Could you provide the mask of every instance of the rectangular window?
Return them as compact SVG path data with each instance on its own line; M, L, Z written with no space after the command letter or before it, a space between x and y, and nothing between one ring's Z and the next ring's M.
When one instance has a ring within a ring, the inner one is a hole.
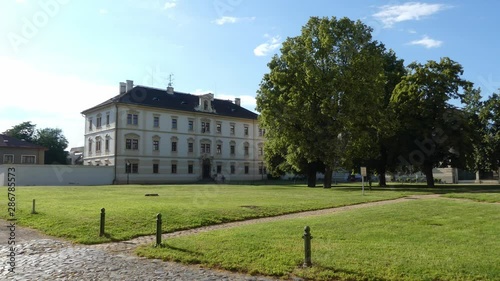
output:
M189 153L193 153L194 149L194 146L192 142L189 142L188 145L188 151Z
M159 141L157 140L153 140L153 149L154 151L158 151L159 149Z
M110 144L109 139L106 139L105 142L105 150L108 151L109 151L109 146Z
M138 173L138 163L128 163L128 161L125 165L125 172L128 173Z
M21 163L24 164L34 164L36 163L36 159L34 155L23 155L21 158Z
M220 173L218 174L222 173L222 165L218 164L220 165L217 165L217 173Z
M245 174L249 174L249 164L245 164L244 171Z
M247 136L249 135L249 128L246 124L244 127L244 135Z
M231 145L230 148L230 154L233 155L235 154L235 145Z
M138 150L138 140L136 139L126 139L126 149L137 150Z
M222 154L222 144L217 144L217 154Z
M193 174L193 164L188 164L188 174Z
M217 133L221 133L222 129L222 127L221 123L217 123L216 127L216 131Z
M177 142L173 141L171 144L171 151L173 152L177 152Z
M177 164L172 164L171 168L171 172L172 174L176 174L177 172Z
M263 154L263 147L259 147L259 155L262 156Z
M247 156L249 155L249 148L250 147L246 146L244 148L244 155Z
M92 142L90 139L88 142L88 153L91 154L92 154Z
M235 125L234 124L230 124L230 134L233 135L235 134Z
M96 152L100 152L101 150L101 140L97 140L96 143Z
M91 118L87 121L89 121L89 128L88 126L89 131L92 131L93 120Z
M194 129L194 122L193 120L189 120L188 123L188 129L189 131L193 131Z
M230 168L230 172L231 174L235 174L235 165L233 164L231 164Z
M14 162L14 155L12 154L4 154L3 159L3 163L6 164L13 164Z
M110 124L110 116L109 112L106 116L106 125L109 126Z
M153 173L157 174L158 172L159 174L159 164L155 163L153 165Z
M210 122L202 122L201 124L202 126L201 131L202 133L206 133L210 132Z
M156 129L157 128L160 126L159 124L160 120L159 122L159 118L158 116L154 116L153 125Z
M99 128L101 127L102 119L100 116L98 118L97 116L96 123L96 127Z
M136 114L127 114L127 124L130 125L138 125L138 115Z
M172 118L172 129L177 129L177 119L176 118Z
M201 153L210 153L210 144L208 144L202 143L201 146Z
M261 128L259 128L258 132L259 136L263 136L263 129Z

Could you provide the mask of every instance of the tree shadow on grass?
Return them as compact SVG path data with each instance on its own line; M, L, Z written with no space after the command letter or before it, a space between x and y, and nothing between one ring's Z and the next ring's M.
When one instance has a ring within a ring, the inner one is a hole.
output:
M434 187L428 187L424 185L406 185L392 185L385 187L372 186L371 190L365 184L365 191L396 191L404 192L427 193L439 194L458 193L472 193L476 192L483 193L500 193L500 185L443 185L439 184ZM332 190L350 192L355 191L359 191L362 187L345 186L339 185L332 187Z

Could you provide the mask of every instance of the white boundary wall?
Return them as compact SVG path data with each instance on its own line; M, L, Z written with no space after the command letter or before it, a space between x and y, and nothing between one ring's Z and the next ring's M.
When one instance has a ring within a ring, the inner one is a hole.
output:
M0 186L8 186L8 168L15 168L15 181L17 186L55 186L78 185L109 185L113 183L114 175L114 166L82 166L60 165L19 165L14 164L10 165L0 165Z

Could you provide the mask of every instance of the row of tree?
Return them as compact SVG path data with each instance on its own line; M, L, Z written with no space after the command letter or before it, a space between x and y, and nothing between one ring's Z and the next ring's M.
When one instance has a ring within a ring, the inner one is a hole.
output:
M480 89L475 89L473 83L462 78L463 69L460 64L448 58L423 64L414 62L405 67L403 60L398 58L394 52L372 38L372 29L360 21L345 19L312 17L302 29L301 35L289 38L284 42L279 55L275 55L268 64L270 71L264 75L257 94L257 108L262 126L268 129L266 136L265 155L268 170L275 175L293 171L307 174L308 186L316 186L316 172L325 172L324 187L331 188L331 174L334 169L365 166L379 174L380 186L386 186L385 175L388 171L393 172L408 169L425 173L428 187L434 185L432 169L439 166L450 166L474 170L498 169L500 156L500 99L498 94L494 94L483 100ZM462 104L455 107L452 102Z
M31 121L27 121L14 126L10 129L6 130L3 134L19 139L24 139L24 140L44 147L48 149L45 153L44 164L67 164L68 152L64 150L68 147L68 142L63 134L61 129L57 128L52 128L36 129L36 125L31 123Z

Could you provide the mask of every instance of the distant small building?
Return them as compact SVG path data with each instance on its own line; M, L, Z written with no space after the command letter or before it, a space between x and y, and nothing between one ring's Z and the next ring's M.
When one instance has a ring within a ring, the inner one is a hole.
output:
M45 152L47 148L22 140L5 135L0 134L0 164L37 164L44 165Z
M83 145L82 147L74 147L70 149L68 156L68 163L71 165L83 165L84 149Z

